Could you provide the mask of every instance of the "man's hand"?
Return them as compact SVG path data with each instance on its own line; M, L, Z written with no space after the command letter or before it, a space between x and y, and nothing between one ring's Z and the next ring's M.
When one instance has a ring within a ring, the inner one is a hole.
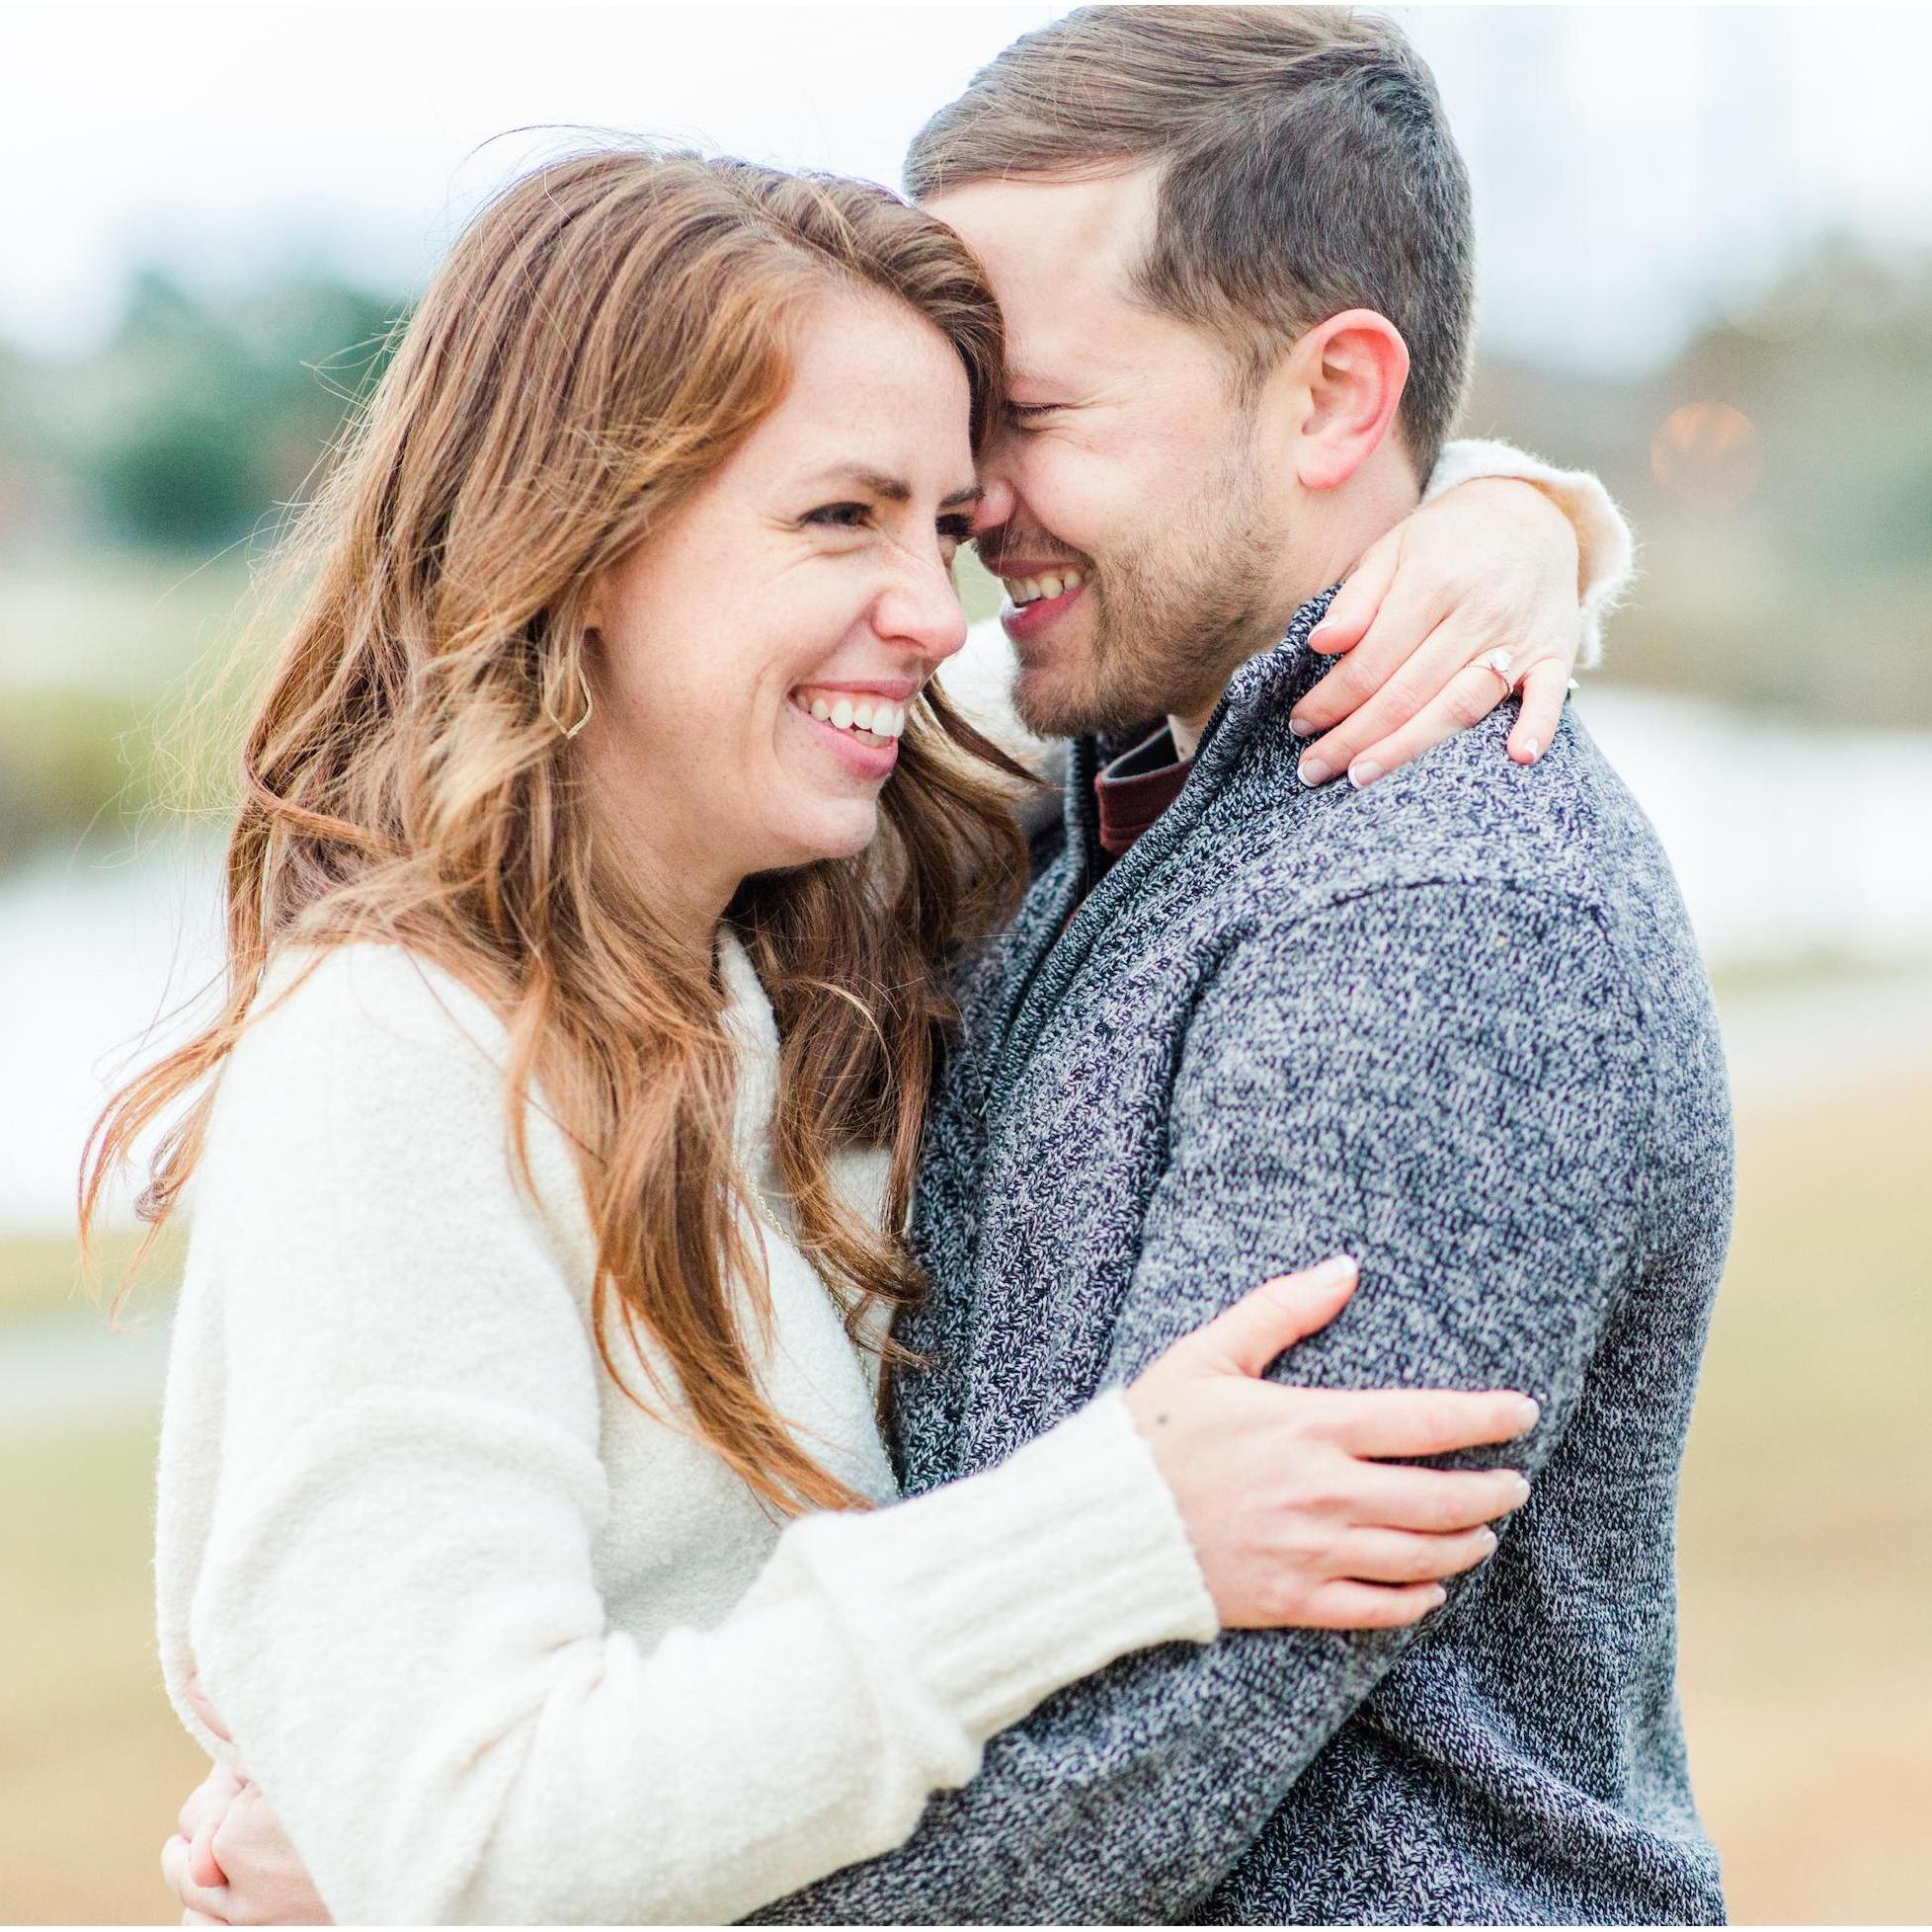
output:
M280 1925L327 1925L333 1922L305 1868L257 1786L238 1779L229 1767L217 1765L184 1805L178 1834L167 1841L162 1850L163 1875L184 1905L184 1924Z
M225 1877L210 1850L214 1834L243 1782L228 1764L216 1763L180 1809L177 1833L163 1843L161 1858L163 1878L185 1905L184 1923L226 1922Z
M1569 517L1536 486L1519 478L1486 477L1466 481L1415 512L1367 550L1311 638L1312 649L1344 659L1298 703L1291 722L1298 734L1314 738L1299 766L1306 783L1322 783L1346 771L1358 788L1487 717L1511 689L1521 689L1521 711L1508 740L1509 756L1526 765L1542 756L1557 728L1582 638L1576 532ZM1485 661L1499 651L1507 659L1506 677Z
M301 1861L261 1793L235 1762L218 1761L182 1806L176 1834L164 1843L161 1858L164 1878L184 1905L183 1924L324 1925L334 1923ZM205 1697L197 1672L191 1674L183 1692L209 1731L232 1750L233 1739Z

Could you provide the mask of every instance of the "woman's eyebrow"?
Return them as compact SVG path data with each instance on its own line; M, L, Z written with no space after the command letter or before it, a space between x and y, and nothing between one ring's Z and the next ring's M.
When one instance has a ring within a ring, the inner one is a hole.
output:
M820 473L811 479L810 488L833 483L849 484L884 501L899 505L911 502L914 492L908 482L861 465L840 465ZM985 493L976 482L956 490L943 499L940 507L946 510L970 506L979 502Z

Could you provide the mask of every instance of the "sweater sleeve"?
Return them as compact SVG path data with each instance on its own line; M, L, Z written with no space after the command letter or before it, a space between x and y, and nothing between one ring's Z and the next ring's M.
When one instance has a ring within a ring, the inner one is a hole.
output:
M1256 932L1224 960L1189 1024L1173 1090L1168 1164L1154 1193L1136 1270L1115 1329L1108 1373L1123 1379L1264 1276L1345 1249L1361 1260L1361 1283L1342 1316L1276 1364L1274 1379L1315 1386L1512 1387L1538 1395L1544 1411L1528 1439L1455 1460L1540 1470L1567 1427L1635 1246L1637 1164L1650 1107L1638 1024L1625 976L1591 916L1568 901L1489 885L1433 884L1382 890ZM1169 1648L1129 1658L1062 1694L992 1744L974 1782L935 1801L909 1843L870 1866L839 1875L763 1915L769 1922L1192 1923L1325 1746L1413 1642L1414 1631L1377 1633L1227 1632L1206 1651ZM1421 1628L1453 1623L1497 1574L1489 1565L1451 1584L1450 1602Z
M1598 477L1589 471L1561 469L1513 445L1498 441L1461 440L1445 443L1423 494L1426 503L1464 482L1482 477L1516 478L1541 489L1570 519L1577 534L1582 634L1578 663L1588 668L1601 662L1604 623L1627 593L1636 575L1634 538L1629 523Z
M187 1619L207 1694L339 1921L719 1922L904 1839L930 1794L972 1776L986 1738L1058 1687L1138 1646L1213 1634L1214 1614L1170 1495L1117 1394L981 1477L878 1512L815 1515L788 1527L752 1591L715 1629L677 1629L649 1650L607 1622L593 1560L609 1502L599 1447L599 1363L544 1221L509 1176L497 1066L427 1005L399 1012L394 970L329 965L246 1038L224 1077L191 1259L190 1291L221 1295L226 1408L217 1502Z

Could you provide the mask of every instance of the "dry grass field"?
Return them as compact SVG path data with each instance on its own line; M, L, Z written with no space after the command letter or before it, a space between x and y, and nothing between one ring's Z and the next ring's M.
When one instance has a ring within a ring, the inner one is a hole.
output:
M1738 1232L1692 1446L1683 1510L1683 1694L1705 1818L1725 1853L1733 1916L1742 1922L1912 1922L1932 1916L1932 1661L1924 1652L1932 1586L1932 1442L1922 1422L1932 1348L1931 1080L1916 1076L1805 1105L1752 1111L1740 1124L1741 1193ZM0 1921L149 1922L170 1915L156 1872L156 1848L200 1764L162 1699L150 1654L148 1555L151 1429L135 1422L0 1438L0 1514L9 1546L0 1600ZM11 1321L43 1320L65 1277L66 1257L53 1249L0 1260L0 1352Z
M1932 1366L1932 1081L1920 1076L1739 1120L1740 1213L1688 1459L1679 1538L1683 1603L1682 1689L1694 1774L1706 1822L1725 1854L1731 1912L1739 1922L1927 1922L1932 1911L1932 1445L1925 1418Z

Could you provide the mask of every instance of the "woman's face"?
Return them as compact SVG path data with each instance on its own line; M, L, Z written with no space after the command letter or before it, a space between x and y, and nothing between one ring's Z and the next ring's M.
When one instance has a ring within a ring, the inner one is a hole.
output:
M967 377L956 354L934 328L885 297L828 295L803 329L789 394L678 517L593 588L591 677L597 707L582 740L599 800L646 872L645 889L672 895L675 911L713 922L744 876L860 851L875 836L879 793L894 767L906 713L918 691L966 634L949 568L975 503Z

